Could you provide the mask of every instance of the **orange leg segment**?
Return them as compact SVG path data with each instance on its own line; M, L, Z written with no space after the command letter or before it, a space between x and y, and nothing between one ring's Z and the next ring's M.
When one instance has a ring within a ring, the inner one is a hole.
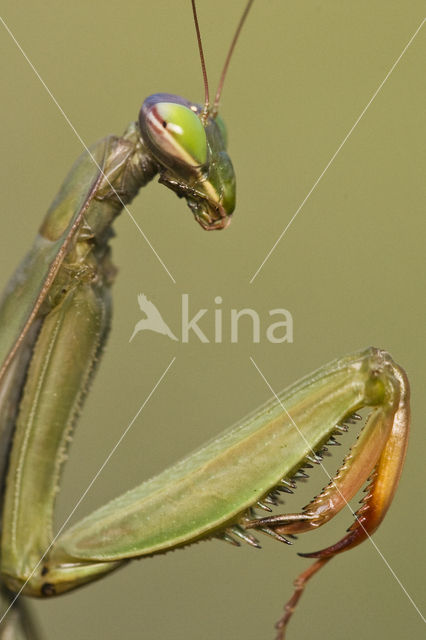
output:
M302 533L316 528L324 524L338 513L356 494L367 480L370 479L362 504L355 515L355 520L344 537L336 543L316 552L298 554L304 557L317 559L315 563L301 574L294 582L295 591L285 607L284 615L277 624L278 633L277 640L284 640L286 627L309 579L335 555L354 547L372 535L382 521L391 503L399 481L405 457L408 439L410 415L409 404L409 386L405 372L398 366L394 365L382 403L374 408L367 420L366 425L335 476L319 495L303 508L301 513L276 515L248 521L245 526L255 528L268 527L280 535Z

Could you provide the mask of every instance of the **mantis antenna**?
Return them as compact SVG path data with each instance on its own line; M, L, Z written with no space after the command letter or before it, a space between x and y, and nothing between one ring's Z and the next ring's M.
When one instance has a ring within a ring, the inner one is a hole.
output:
M203 124L207 124L206 123L210 108L209 91L208 81L206 68L199 25L198 20L196 7L195 0L191 0L192 6L193 15L197 38L199 52L204 84L205 94L204 109L203 107L202 118Z
M232 56L243 25L246 19L254 0L248 0L247 4L239 22L230 46L228 52L222 71L211 114L214 119L218 115L219 103L230 61ZM204 124L206 123L210 110L210 103L208 81L202 43L197 14L195 0L191 0L194 21L197 37L198 46L203 76L205 93L205 98L203 111L201 116Z
M219 83L216 94L212 111L212 116L214 119L217 115L219 107L219 103L225 79L228 69L230 61L242 28L245 21L252 5L254 0L248 0L246 7L242 15L236 30L229 49L223 68Z

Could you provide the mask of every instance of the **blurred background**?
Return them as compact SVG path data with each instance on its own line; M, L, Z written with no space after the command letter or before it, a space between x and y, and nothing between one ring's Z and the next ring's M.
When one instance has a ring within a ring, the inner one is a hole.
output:
M422 1L296 2L271 0L255 3L235 53L223 93L221 114L227 123L230 153L237 173L238 201L232 226L222 233L203 233L183 201L156 183L146 187L130 209L176 281L175 285L125 213L116 221L113 253L119 272L114 290L115 307L112 334L75 435L58 502L57 526L61 525L173 357L177 359L74 516L73 521L166 467L265 401L272 394L248 358L252 356L276 392L329 360L369 345L385 347L406 370L412 383L413 425L406 465L394 504L374 540L401 585L370 542L334 560L311 584L291 625L290 640L420 637L424 625L404 589L419 607L424 606L424 441L426 362L425 335L424 94L425 27L419 33L269 259L250 285L253 275L420 24L425 6ZM265 538L261 552L213 541L130 565L106 579L68 595L32 605L46 639L105 638L201 638L205 640L274 638L273 625L291 591L293 577L309 564L296 554L336 542L352 520L346 509L322 530L303 537L291 548ZM2 1L2 16L87 145L110 133L120 134L137 113L145 96L164 90L202 102L203 88L189 0L128 1L95 3L46 0L39 3ZM32 242L47 207L82 148L77 139L4 28L0 28L2 239L0 278L2 286ZM198 5L212 94L244 2L198 1ZM136 298L141 291L153 300L174 332L180 334L181 293L190 295L190 312L209 308L199 325L211 341L203 345L194 334L186 345L155 333L140 333L128 344L134 325L141 317ZM265 338L269 310L284 307L294 319L294 343L271 344ZM230 344L229 309L255 308L261 319L261 342L253 345L249 323L242 325L238 344ZM297 510L327 482L320 470L285 503L287 511ZM222 344L213 343L215 296L223 298L224 335ZM324 462L332 474L340 463L342 447ZM344 441L354 441L354 431Z

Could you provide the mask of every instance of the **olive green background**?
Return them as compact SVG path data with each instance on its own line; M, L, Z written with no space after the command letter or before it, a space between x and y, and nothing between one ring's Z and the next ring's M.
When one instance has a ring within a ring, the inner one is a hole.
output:
M425 304L424 128L421 86L426 48L426 26L420 32L252 284L248 282L420 24L424 5L421 1L288 1L256 1L232 63L222 101L238 183L237 209L230 229L220 233L205 233L194 223L185 203L157 184L148 185L130 208L175 279L173 283L126 214L117 221L113 252L118 267L113 328L103 361L76 432L58 506L58 527L73 507L173 357L177 358L78 510L73 520L160 470L266 400L272 394L248 358L252 355L275 391L331 359L372 344L388 349L409 374L413 395L413 427L406 466L393 506L374 540L381 554L368 542L332 562L311 584L291 625L290 640L420 637L424 625L401 585L421 608L424 604L425 448ZM295 554L335 542L352 520L347 510L321 531L301 537L292 548L264 539L263 550L235 549L217 540L133 564L106 579L69 595L32 604L47 639L104 638L235 639L255 640L273 638L273 624L291 590L291 581L308 563ZM108 133L120 133L136 116L144 96L161 90L201 101L203 93L189 0L70 2L48 0L39 3L2 1L2 16L87 145ZM46 208L82 146L6 31L0 26L2 237L0 281L2 285L30 244ZM223 296L223 316L229 320L229 308L251 307L260 313L264 333L270 308L286 307L294 318L294 344L253 343L247 326L237 344L230 344L228 324L222 344L201 344L194 335L186 345L146 331L127 343L140 314L135 296L141 291L154 301L175 333L180 331L180 294L190 293L191 309L210 308L200 326L212 338L214 297ZM199 1L199 13L213 93L243 2ZM311 480L284 507L293 512L322 487L326 479L320 469ZM339 450L324 462L332 473L340 460Z

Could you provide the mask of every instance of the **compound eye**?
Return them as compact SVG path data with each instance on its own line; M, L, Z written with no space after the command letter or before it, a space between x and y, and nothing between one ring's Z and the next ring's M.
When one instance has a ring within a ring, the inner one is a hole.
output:
M207 162L207 140L203 125L196 113L184 105L168 102L157 102L147 113L146 121L151 139L161 150L192 166L200 166Z

